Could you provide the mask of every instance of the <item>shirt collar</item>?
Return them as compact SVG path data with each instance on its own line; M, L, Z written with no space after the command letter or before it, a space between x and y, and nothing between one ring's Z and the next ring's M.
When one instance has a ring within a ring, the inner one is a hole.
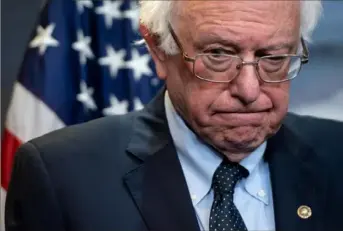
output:
M169 127L184 174L191 197L194 205L198 204L208 193L211 189L212 179L215 171L222 161L223 157L213 149L196 136L193 131L188 128L181 117L177 113L170 99L167 90L165 93L165 107L166 115ZM249 178L263 158L263 156L266 146L266 142L243 160L239 163L249 171ZM252 182L246 181L246 189L249 193L253 193L258 186ZM263 201L267 203L269 201Z
M249 176L242 182L246 191L253 197L267 205L269 204L270 193L271 191L269 183L269 169L267 163L263 159L264 153L266 149L266 142L264 142L256 149L239 163L249 171Z
M240 166L241 165L246 168L249 172L249 175L251 175L256 168L259 163L263 160L263 156L266 149L266 142L265 142L261 145L255 150L240 162Z

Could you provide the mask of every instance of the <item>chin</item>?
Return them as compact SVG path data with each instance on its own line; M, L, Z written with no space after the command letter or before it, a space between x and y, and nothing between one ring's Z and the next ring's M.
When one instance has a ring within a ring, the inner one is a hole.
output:
M233 162L238 163L248 156L251 153L241 153L237 154L229 153L223 153L226 158L230 161Z
M228 140L224 140L221 145L222 148L224 152L229 153L237 154L244 153L250 153L252 152L261 145L264 141L264 139L260 139L256 138L257 139L248 139L234 140L232 139Z
M233 156L240 155L246 155L251 153L263 143L267 137L267 133L262 128L254 127L240 127L236 128L231 128L213 135L211 140L214 146L223 153L227 156L231 156L231 153Z
M220 153L227 157L229 161L235 162L239 162L248 156L263 143L264 139L255 139L253 140L244 140L238 141L226 140L216 143L213 144L214 148Z

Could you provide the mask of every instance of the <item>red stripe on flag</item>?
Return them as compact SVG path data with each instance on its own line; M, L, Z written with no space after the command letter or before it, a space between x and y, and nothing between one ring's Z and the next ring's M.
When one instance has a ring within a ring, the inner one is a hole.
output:
M12 166L14 158L15 153L21 144L21 141L7 130L6 128L5 130L2 139L1 151L2 155L1 156L1 186L5 189L7 190L8 188L9 183L12 170Z

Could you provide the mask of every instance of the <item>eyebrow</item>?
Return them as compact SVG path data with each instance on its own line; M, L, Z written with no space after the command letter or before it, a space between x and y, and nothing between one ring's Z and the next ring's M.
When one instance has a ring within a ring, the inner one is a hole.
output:
M239 46L239 43L237 43L229 39L225 38L226 39L214 33L212 34L207 34L194 42L194 46L197 48L203 48L204 46L205 45L217 43L232 47L233 48L238 51L239 51L243 49ZM276 50L281 50L283 49L292 50L296 45L295 41L291 41L287 42L284 42L276 44L274 44L259 48L258 51L263 51L261 52Z
M205 36L201 36L200 39L199 39L194 42L194 46L197 48L203 48L205 44L206 45L212 44L216 43L221 44L232 47L237 50L241 50L240 46L236 43L233 41L229 39L225 39L222 37L215 34L206 34Z
M282 43L277 44L273 45L271 45L258 49L261 51L267 51L276 50L280 50L284 49L291 50L295 47L295 42L284 42Z

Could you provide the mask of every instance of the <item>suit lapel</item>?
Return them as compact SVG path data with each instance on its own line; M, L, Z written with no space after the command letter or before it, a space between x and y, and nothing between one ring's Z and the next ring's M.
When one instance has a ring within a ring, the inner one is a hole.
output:
M325 175L321 174L320 165L317 160L315 152L308 146L301 142L295 134L284 125L277 134L277 135L270 139L268 145L266 153L266 157L269 163L273 194L274 207L276 230L301 230L303 231L324 230L323 223L323 216L325 201L321 198L326 198L325 185L326 180ZM302 216L298 210L302 205L305 212ZM307 213L311 217L305 218Z
M127 148L127 153L137 160L137 166L124 176L124 181L143 218L149 230L178 231L199 231L195 212L193 208L184 176L170 135L164 107L164 88L157 96L136 118L134 124L134 132ZM289 129L288 125L284 125L275 136L269 139L265 156L269 164L272 184L276 230L300 230L304 231L323 230L322 216L325 211L323 198L326 198L326 177L320 169L320 164L314 151L307 145L293 132ZM297 211L300 206L306 206L311 209L312 214L308 219L301 218Z
M177 154L170 135L168 126L164 111L164 95L162 91L152 103L147 107L146 112L136 119L135 130L127 150L129 154L138 159L142 163L124 176L124 181L144 220L149 230L164 231L198 231L199 229L195 212L193 208L184 176Z

